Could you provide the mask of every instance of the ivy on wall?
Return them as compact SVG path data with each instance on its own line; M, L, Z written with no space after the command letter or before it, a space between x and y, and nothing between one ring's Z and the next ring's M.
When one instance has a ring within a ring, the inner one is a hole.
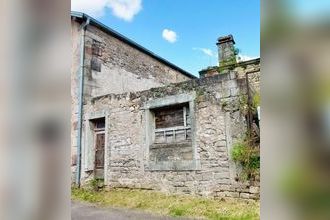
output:
M234 144L231 153L231 157L233 161L240 165L242 169L239 175L239 179L243 181L250 180L258 180L260 176L260 140L259 136L253 136L251 131L248 131L245 138L241 140ZM248 104L246 96L241 96L240 101L240 111L244 114L248 114L248 109L250 109L253 115L257 114L257 107L260 106L260 93L256 92L252 97L252 101L250 105Z
M259 146L253 146L253 143L248 139L241 141L234 144L231 153L231 158L243 168L239 174L239 179L243 181L248 180L255 180L259 179L260 173L260 150Z

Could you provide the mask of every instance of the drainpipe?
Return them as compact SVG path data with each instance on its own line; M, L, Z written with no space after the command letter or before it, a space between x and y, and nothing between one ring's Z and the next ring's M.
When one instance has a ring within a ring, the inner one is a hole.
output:
M77 146L77 160L76 181L76 185L80 188L81 170L81 155L82 135L82 127L83 119L82 121L83 115L83 99L84 79L84 69L85 49L85 36L86 28L89 24L90 22L90 18L88 17L85 23L84 23L80 26L79 30L81 30L81 40L80 47L81 45L80 54L80 59L79 78L79 82L78 103L78 125Z

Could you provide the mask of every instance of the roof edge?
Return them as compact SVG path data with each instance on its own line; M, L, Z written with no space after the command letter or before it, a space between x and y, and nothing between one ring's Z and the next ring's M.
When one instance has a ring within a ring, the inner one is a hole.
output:
M84 19L83 20L88 18L90 19L90 23L98 27L107 33L124 42L133 47L157 60L162 63L165 64L173 69L177 70L177 71L186 76L193 79L198 77L186 71L167 60L161 57L149 50L137 43L121 34L107 26L99 21L88 15L84 13L75 11L71 11L71 17L75 17L77 18Z

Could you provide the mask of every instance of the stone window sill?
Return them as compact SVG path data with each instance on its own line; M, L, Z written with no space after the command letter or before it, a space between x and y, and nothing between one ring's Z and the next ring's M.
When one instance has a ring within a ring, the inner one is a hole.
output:
M192 147L192 142L190 141L183 141L185 142L169 143L155 143L150 146L150 149L168 148L185 147Z
M198 160L182 160L180 161L163 161L153 162L149 162L148 166L146 170L153 171L191 171L200 170L200 161Z

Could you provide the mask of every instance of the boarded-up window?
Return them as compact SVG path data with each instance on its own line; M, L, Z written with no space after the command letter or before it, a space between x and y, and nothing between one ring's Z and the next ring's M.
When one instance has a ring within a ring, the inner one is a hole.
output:
M100 59L96 57L92 57L91 62L91 66L92 70L99 72L101 72L101 61Z
M92 47L92 55L95 56L102 56L102 49L101 44L102 46L101 42L97 41L98 40L93 40Z
M155 118L155 134L154 143L166 143L181 142L191 140L191 131L189 107L188 102L187 104L183 104L158 108L153 110Z
M100 57L102 57L102 43L96 40L93 40L92 45L92 54L91 65L91 69L94 71L101 72L101 67L102 63Z
M174 107L170 107L161 109L157 109L155 112L155 125L156 129L161 128L166 128L180 126L184 126L184 121L183 106L176 106Z

